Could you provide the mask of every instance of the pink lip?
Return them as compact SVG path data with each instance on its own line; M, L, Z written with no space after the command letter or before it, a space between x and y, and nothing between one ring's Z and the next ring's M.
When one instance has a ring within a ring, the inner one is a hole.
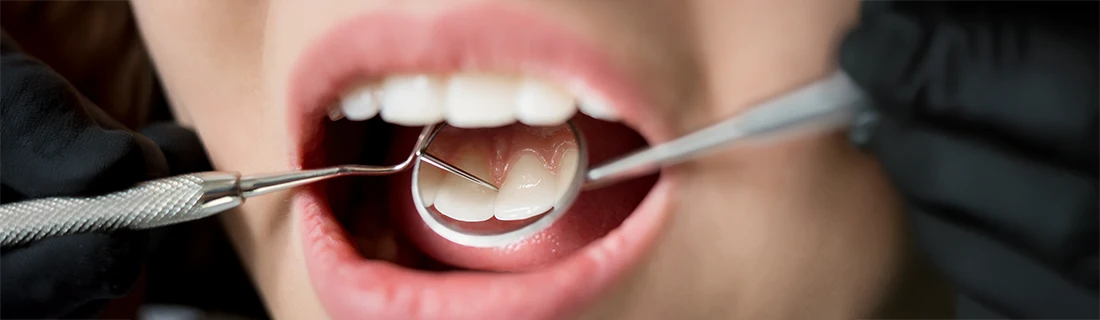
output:
M624 122L646 134L644 104L631 82L594 48L534 14L496 5L478 5L457 8L428 18L399 11L373 12L344 22L320 38L299 60L289 86L291 107L290 127L296 167L318 166L322 160L315 156L322 134L321 125L327 105L352 81L402 72L441 73L473 68L541 76L560 83L580 83L600 94L617 108ZM382 319L536 319L557 318L577 312L620 277L652 243L665 217L669 181L661 179L634 213L618 229L571 256L534 272L495 274L468 272L434 273L407 269L383 262L361 258L342 226L336 221L320 188L307 188L295 196L295 206L302 231L307 267L314 289L330 316L337 319L377 318Z

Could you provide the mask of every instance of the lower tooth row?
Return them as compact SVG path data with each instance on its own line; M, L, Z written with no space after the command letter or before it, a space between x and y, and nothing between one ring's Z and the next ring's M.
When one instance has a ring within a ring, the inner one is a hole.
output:
M556 173L551 171L539 157L530 153L521 154L508 168L504 182L500 184L499 191L493 191L455 175L451 175L431 166L421 166L418 183L423 204L429 207L434 205L437 211L455 220L467 222L479 222L495 218L499 220L524 220L549 211L554 205L568 190L576 171L578 154L574 148L561 153L562 157L558 162ZM454 164L479 177L489 177L488 161L482 152L463 152Z
M607 120L618 120L618 115L604 100L590 94L578 93L577 98L561 89L534 78L479 74L456 74L448 78L428 75L405 75L388 77L380 83L362 85L342 95L339 105L332 108L328 115L335 120L343 117L357 121L369 119L379 115L387 122L409 126L419 126L437 123L444 121L453 126L465 128L492 127L507 125L518 121L525 124L542 126L562 124L574 115L578 110L592 117Z

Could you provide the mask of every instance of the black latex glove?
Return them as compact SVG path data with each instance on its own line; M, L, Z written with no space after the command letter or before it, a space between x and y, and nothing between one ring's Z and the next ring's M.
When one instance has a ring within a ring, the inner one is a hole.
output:
M1098 139L1098 39L1096 19L1097 2L864 2L862 22L844 41L840 55L842 67L875 98L878 121L856 126L851 133L854 141L876 156L908 203L908 215L912 236L933 262L955 281L958 291L998 316L1017 318L1097 318L1099 309L1097 293L1098 219L1097 157L1100 147ZM990 315L960 313L960 318L976 318Z
M5 37L2 46L0 129L0 180L2 187L0 202L7 203L34 198L57 196L94 195L122 189L141 181L179 173L170 171L170 164L182 169L202 168L207 161L195 134L178 126L162 125L151 127L144 133L164 143L160 148L152 139L125 130L76 92L70 84L43 64L25 55ZM0 260L0 318L90 318L99 313L109 299L121 297L129 291L140 274L148 239L146 232L122 231L110 234L93 233L51 238L15 248L3 248Z

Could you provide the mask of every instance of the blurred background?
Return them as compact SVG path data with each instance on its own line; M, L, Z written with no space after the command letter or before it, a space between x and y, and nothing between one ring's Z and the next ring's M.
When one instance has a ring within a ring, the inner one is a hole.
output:
M173 120L149 57L146 53L127 1L1 1L0 6L0 27L28 53L43 61L67 79L86 97L129 128L137 130L149 124ZM142 281L127 298L113 303L103 318L189 319L198 314L207 319L264 319L269 318L217 219L207 219L155 230L151 233L150 255Z

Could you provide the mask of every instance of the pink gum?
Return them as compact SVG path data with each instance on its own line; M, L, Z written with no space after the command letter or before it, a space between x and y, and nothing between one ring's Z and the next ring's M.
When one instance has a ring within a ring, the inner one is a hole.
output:
M508 126L492 128L466 129L447 126L442 129L429 146L428 152L445 161L454 164L462 152L480 152L485 153L492 177L481 177L499 185L503 183L509 167L523 153L535 154L548 169L556 175L558 166L564 152L577 146L574 136L567 124L549 127L536 127L517 124Z

